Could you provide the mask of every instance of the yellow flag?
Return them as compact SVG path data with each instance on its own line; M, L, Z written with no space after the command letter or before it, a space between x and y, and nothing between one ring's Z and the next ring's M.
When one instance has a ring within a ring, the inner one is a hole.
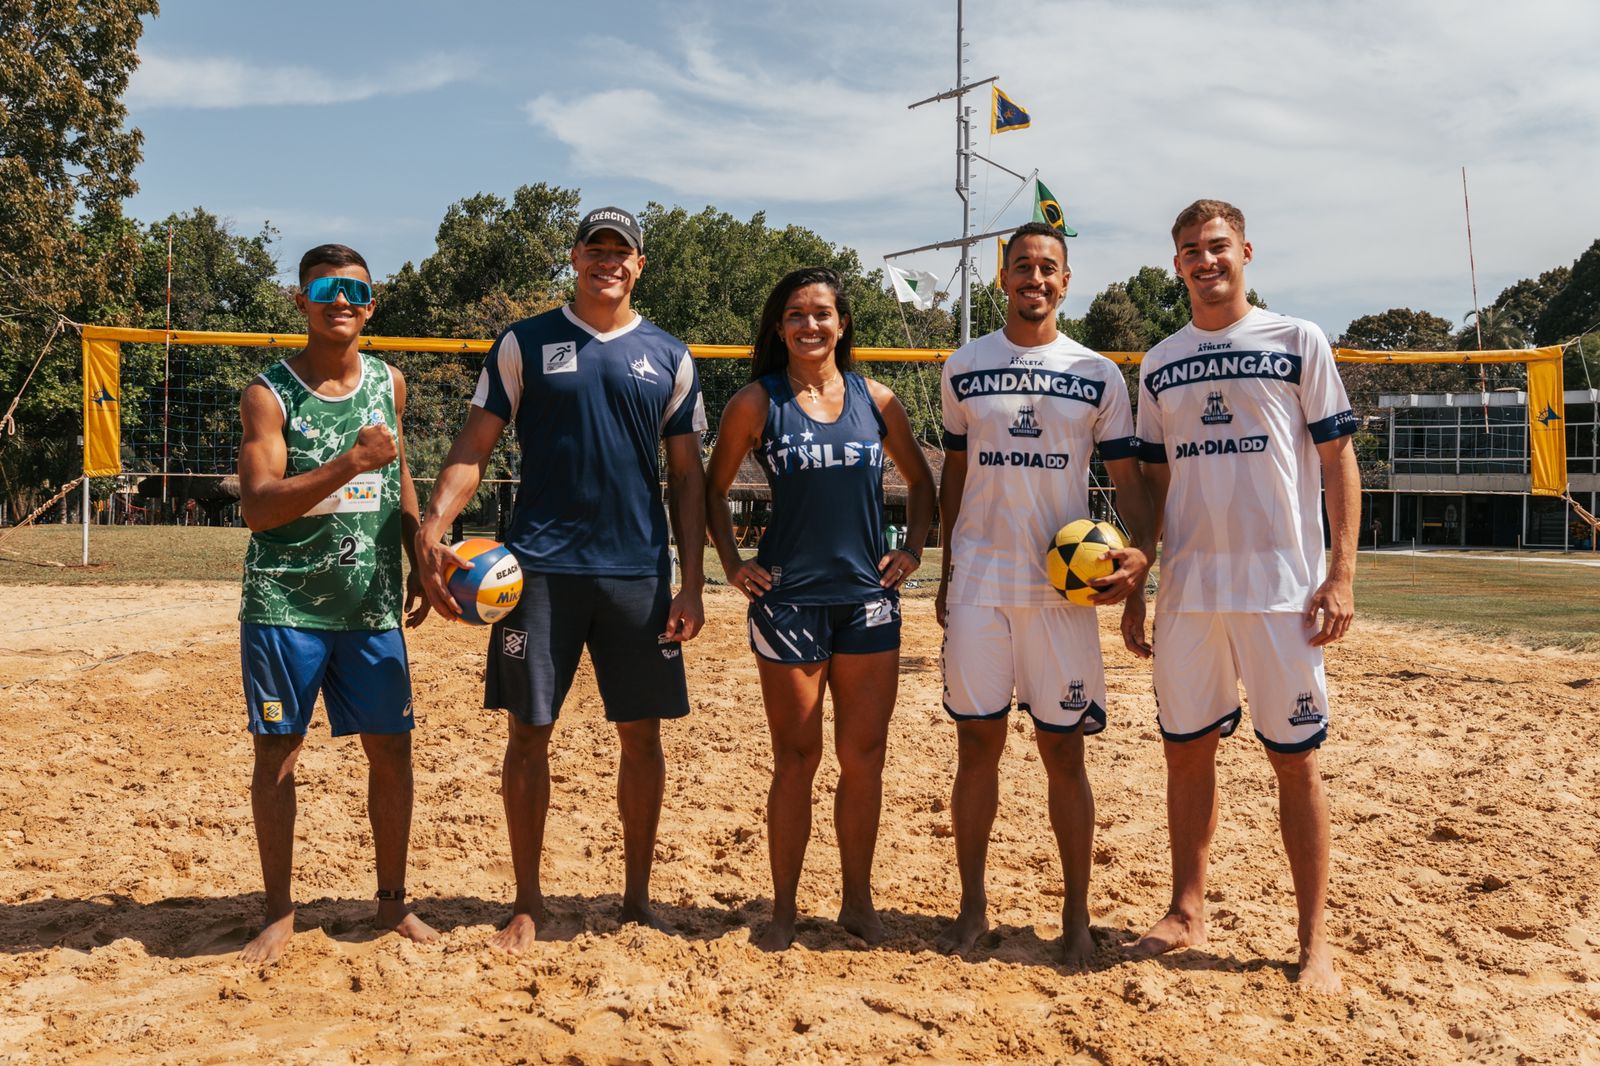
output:
M1536 495L1563 496L1567 488L1566 424L1564 414L1562 382L1563 361L1561 347L1552 346L1531 354L1528 363L1528 407L1531 465L1531 492Z
M84 339L83 343L84 363L84 472L86 476L112 476L121 473L120 452L120 380L119 376L120 346L116 341Z

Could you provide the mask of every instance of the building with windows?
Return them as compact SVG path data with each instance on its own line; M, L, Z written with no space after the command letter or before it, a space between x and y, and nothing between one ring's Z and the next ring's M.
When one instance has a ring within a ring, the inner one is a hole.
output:
M1380 541L1442 546L1571 548L1590 547L1591 530L1561 498L1530 495L1527 392L1507 390L1488 393L1440 394L1383 394L1378 404L1388 411L1389 493L1369 492L1369 527L1362 540L1371 542L1373 521ZM1575 501L1593 514L1600 499L1599 390L1589 389L1564 392L1568 487Z

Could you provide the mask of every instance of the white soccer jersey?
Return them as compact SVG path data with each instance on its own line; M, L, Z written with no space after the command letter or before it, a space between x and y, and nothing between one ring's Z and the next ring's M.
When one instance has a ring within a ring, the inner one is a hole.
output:
M1164 611L1251 612L1302 612L1325 574L1323 526L1320 505L1321 467L1315 445L1355 432L1356 422L1324 332L1313 323L1253 308L1249 314L1224 330L1205 332L1191 323L1150 350L1141 367L1138 427L1142 460L1169 465L1158 607Z
M952 563L948 603L984 606L1070 606L1049 584L1043 558L1052 537L1063 524L1088 516L1088 472L1092 449L1098 446L1103 459L1131 458L1138 454L1127 389L1117 364L1063 336L1040 348L1014 346L999 330L968 343L950 356L943 369L942 400L945 449L967 453L967 472L958 521L949 535Z

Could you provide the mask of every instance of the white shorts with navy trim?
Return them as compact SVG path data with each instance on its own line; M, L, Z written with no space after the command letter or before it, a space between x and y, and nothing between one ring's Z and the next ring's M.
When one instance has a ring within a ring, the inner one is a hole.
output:
M1014 691L1018 708L1030 714L1038 728L1056 732L1073 732L1081 727L1086 735L1100 732L1106 725L1104 669L1095 610L1073 606L1049 607L997 607L956 604L948 607L943 652L945 710L956 721L1003 718L1009 712Z
M1237 613L1157 612L1154 628L1154 683L1159 727L1165 740L1179 742L1196 739L1218 730L1223 738L1235 732L1242 715L1238 683L1243 682L1256 735L1269 750L1292 754L1321 746L1328 729L1328 698L1322 648L1308 644L1316 629L1305 625L1301 614L1285 612Z

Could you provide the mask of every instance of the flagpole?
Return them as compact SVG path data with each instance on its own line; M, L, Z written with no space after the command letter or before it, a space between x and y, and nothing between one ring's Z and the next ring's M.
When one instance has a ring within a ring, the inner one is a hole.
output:
M961 278L960 291L961 308L959 344L964 346L970 341L971 331L970 250L971 218L970 189L971 151L970 108L965 100L964 17L964 0L957 0L956 68L957 116L957 193L963 203L962 240L959 266Z

